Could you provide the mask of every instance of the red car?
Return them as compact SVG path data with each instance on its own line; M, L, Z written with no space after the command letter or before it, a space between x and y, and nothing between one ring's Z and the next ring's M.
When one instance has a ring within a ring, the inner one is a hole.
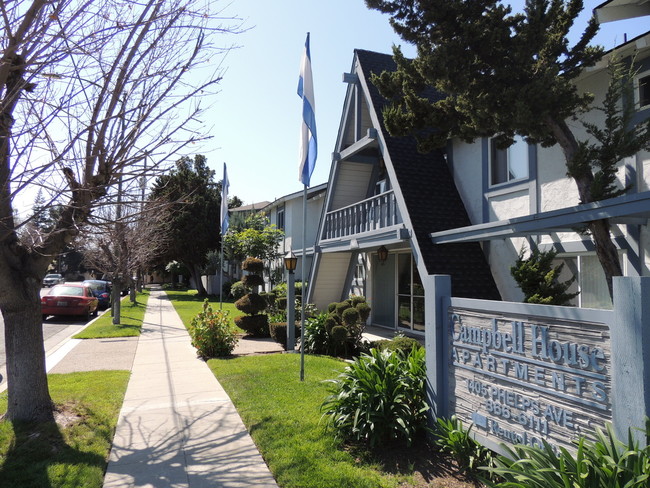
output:
M96 316L98 308L98 299L94 296L90 287L80 283L68 283L56 285L50 289L49 293L41 298L41 303L43 319L45 320L48 315L79 315L89 319L91 314Z

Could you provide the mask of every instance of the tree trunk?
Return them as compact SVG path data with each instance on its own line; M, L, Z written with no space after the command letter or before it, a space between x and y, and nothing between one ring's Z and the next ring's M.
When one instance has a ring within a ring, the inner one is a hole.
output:
M197 295L202 297L207 296L207 292L202 282L200 269L195 265L193 265L190 267L193 279L194 279L197 290Z
M5 327L8 391L8 405L6 418L11 421L42 422L54 422L53 405L49 394L45 360L45 355L40 298L40 282L34 283L29 288L23 279L15 276L11 278L13 289L12 295L3 297L1 303Z
M119 325L121 321L121 295L123 283L120 279L112 281L112 310L111 308L112 316L112 325Z
M608 218L596 221L588 222L587 225L593 239L597 256L604 272L610 296L613 300L613 276L622 276L622 271L616 247L611 239L610 230L610 224ZM567 167L576 155L578 145L571 130L564 121L558 122L548 119L547 123L553 132L564 154ZM593 179L593 174L589 168L581 173L568 175L576 182L581 203L589 203L593 201L591 190Z

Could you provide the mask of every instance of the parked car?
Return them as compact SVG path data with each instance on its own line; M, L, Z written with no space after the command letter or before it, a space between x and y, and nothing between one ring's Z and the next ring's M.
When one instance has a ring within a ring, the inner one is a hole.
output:
M43 286L46 287L50 287L59 284L65 283L65 281L64 277L60 274L48 274L44 277L43 282Z
M103 280L85 280L81 283L87 285L91 288L93 295L97 297L99 301L99 309L108 309L111 305L111 282Z
M70 283L66 284L59 284L52 287L48 293L41 298L41 308L44 321L50 315L77 315L82 316L88 319L91 315L97 315L98 306L99 300L94 296L90 286L82 283Z

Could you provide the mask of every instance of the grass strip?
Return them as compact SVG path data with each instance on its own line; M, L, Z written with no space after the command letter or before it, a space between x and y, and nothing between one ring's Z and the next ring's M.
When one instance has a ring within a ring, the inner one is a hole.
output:
M180 291L182 290L166 290L167 297L169 297L186 328L189 326L193 318L202 311L203 303L206 297L197 297L197 290ZM230 325L239 333L244 333L244 331L238 328L234 323L234 317L243 314L235 307L234 303L223 301L222 306L223 310L229 312ZM212 306L213 310L219 310L220 306L218 297L211 296L207 298Z
M408 474L398 475L382 472L379 466L363 460L349 450L344 450L331 431L326 431L320 421L320 406L327 394L327 385L322 381L336 377L347 364L334 358L305 355L305 381L299 381L300 359L299 354L275 354L260 356L248 356L231 359L213 359L208 361L209 366L236 406L246 426L280 486L284 488L320 488L345 487L366 488L395 487L409 479Z
M149 290L145 289L140 293L137 293L135 303L131 302L128 296L122 298L120 318L120 324L112 324L113 318L109 311L103 314L96 320L82 331L74 336L75 339L88 339L118 337L124 337L139 336L140 334L147 303L149 298Z
M103 484L104 475L120 408L129 379L129 371L94 371L66 374L53 374L48 377L50 392L60 418L57 424L30 425L0 421L0 487L39 488L100 488ZM7 407L7 392L0 395L0 412L5 412Z

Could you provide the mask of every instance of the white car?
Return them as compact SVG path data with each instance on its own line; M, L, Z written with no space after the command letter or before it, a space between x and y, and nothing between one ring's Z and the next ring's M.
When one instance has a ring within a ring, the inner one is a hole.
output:
M45 287L49 287L53 286L57 284L61 284L65 282L65 280L61 274L47 274L43 280L43 286Z

